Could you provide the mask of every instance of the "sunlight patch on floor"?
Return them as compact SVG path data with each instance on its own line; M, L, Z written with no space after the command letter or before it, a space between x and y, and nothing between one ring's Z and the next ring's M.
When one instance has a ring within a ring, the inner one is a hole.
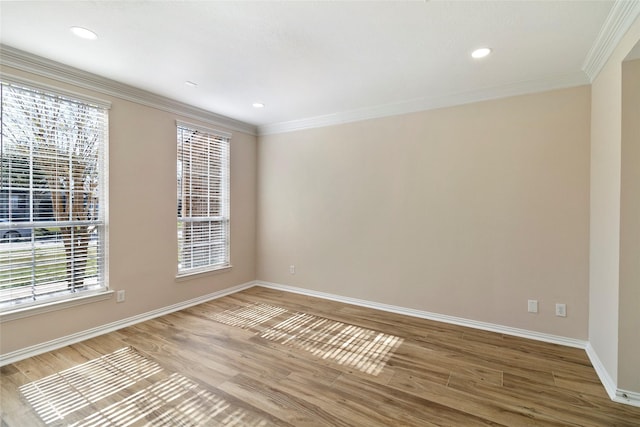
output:
M148 359L131 347L126 347L115 352L59 372L24 385L20 390L45 424L79 427L103 426L120 427L135 425L164 426L199 426L214 425L264 427L272 424L267 419L233 404L203 387L196 382L177 373L169 373L156 363Z
M248 329L264 323L278 316L287 311L286 309L261 303L255 303L248 306L226 310L221 313L217 313L211 316L212 320L228 325Z
M162 368L154 362L150 361L131 348L127 347L112 353L30 383L21 387L21 391L45 423L63 419L68 415L90 405L94 402L117 393L143 379L160 372Z
M323 359L333 360L339 364L351 367L375 376L380 373L395 350L403 342L402 338L353 325L328 319L305 313L295 313L288 318L262 333L260 337L286 345L305 350Z
M394 352L405 340L396 336L301 312L293 312L283 308L271 305L254 303L249 305L226 310L209 317L221 323L246 329L253 329L256 334L262 338L288 346L304 350L325 360L330 360L372 375L378 375Z

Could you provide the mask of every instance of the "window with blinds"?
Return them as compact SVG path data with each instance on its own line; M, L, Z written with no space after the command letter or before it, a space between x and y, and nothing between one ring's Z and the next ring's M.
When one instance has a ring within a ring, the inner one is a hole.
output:
M178 122L177 131L177 185L178 215L177 222L178 244L178 275L184 275L223 268L230 266L229 165L230 135Z
M108 104L102 105L5 81L0 84L1 111L0 170L0 312L106 290L105 273L105 207L106 203L105 160L108 125Z

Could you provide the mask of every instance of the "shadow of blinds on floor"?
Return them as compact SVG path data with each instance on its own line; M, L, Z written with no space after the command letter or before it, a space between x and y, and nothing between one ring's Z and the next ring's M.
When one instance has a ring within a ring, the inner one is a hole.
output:
M75 427L149 425L183 426L216 425L261 427L274 424L260 415L247 410L212 392L196 382L177 373L169 373L156 363L148 359L131 347L126 347L109 354L24 385L19 389L46 425L66 425Z
M230 309L211 315L211 319L221 323L246 329L251 329L261 338L294 348L305 350L318 357L376 376L380 373L393 353L404 342L403 338L302 312L292 312L283 308L266 304L256 303ZM269 326L270 322L275 324Z

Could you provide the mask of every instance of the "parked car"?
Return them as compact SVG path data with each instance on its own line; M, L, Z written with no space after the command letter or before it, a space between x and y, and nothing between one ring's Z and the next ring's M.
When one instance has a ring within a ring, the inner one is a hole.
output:
M35 221L50 221L54 219L52 207L51 196L49 191L40 189L32 192L26 189L14 189L10 191L4 188L0 190L0 225L6 225L9 221L9 217L16 228L8 228L0 227L0 242L4 243L9 242L30 240L34 233L36 238L43 237L56 236L57 232L42 228L35 229L22 227L15 223L28 222L30 218L30 208L33 207L33 215Z
M32 232L32 228L15 228L13 229L6 229L0 230L0 242L4 243L27 240L31 238ZM0 219L1 224L8 222L4 219Z

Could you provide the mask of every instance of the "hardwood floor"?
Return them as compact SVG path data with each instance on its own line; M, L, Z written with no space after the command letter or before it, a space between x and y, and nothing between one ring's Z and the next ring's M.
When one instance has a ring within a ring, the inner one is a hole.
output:
M575 349L394 314L257 287L3 367L0 406L3 427L53 425L101 426L148 425L185 426L496 426L640 426L640 408L611 402L583 350Z

